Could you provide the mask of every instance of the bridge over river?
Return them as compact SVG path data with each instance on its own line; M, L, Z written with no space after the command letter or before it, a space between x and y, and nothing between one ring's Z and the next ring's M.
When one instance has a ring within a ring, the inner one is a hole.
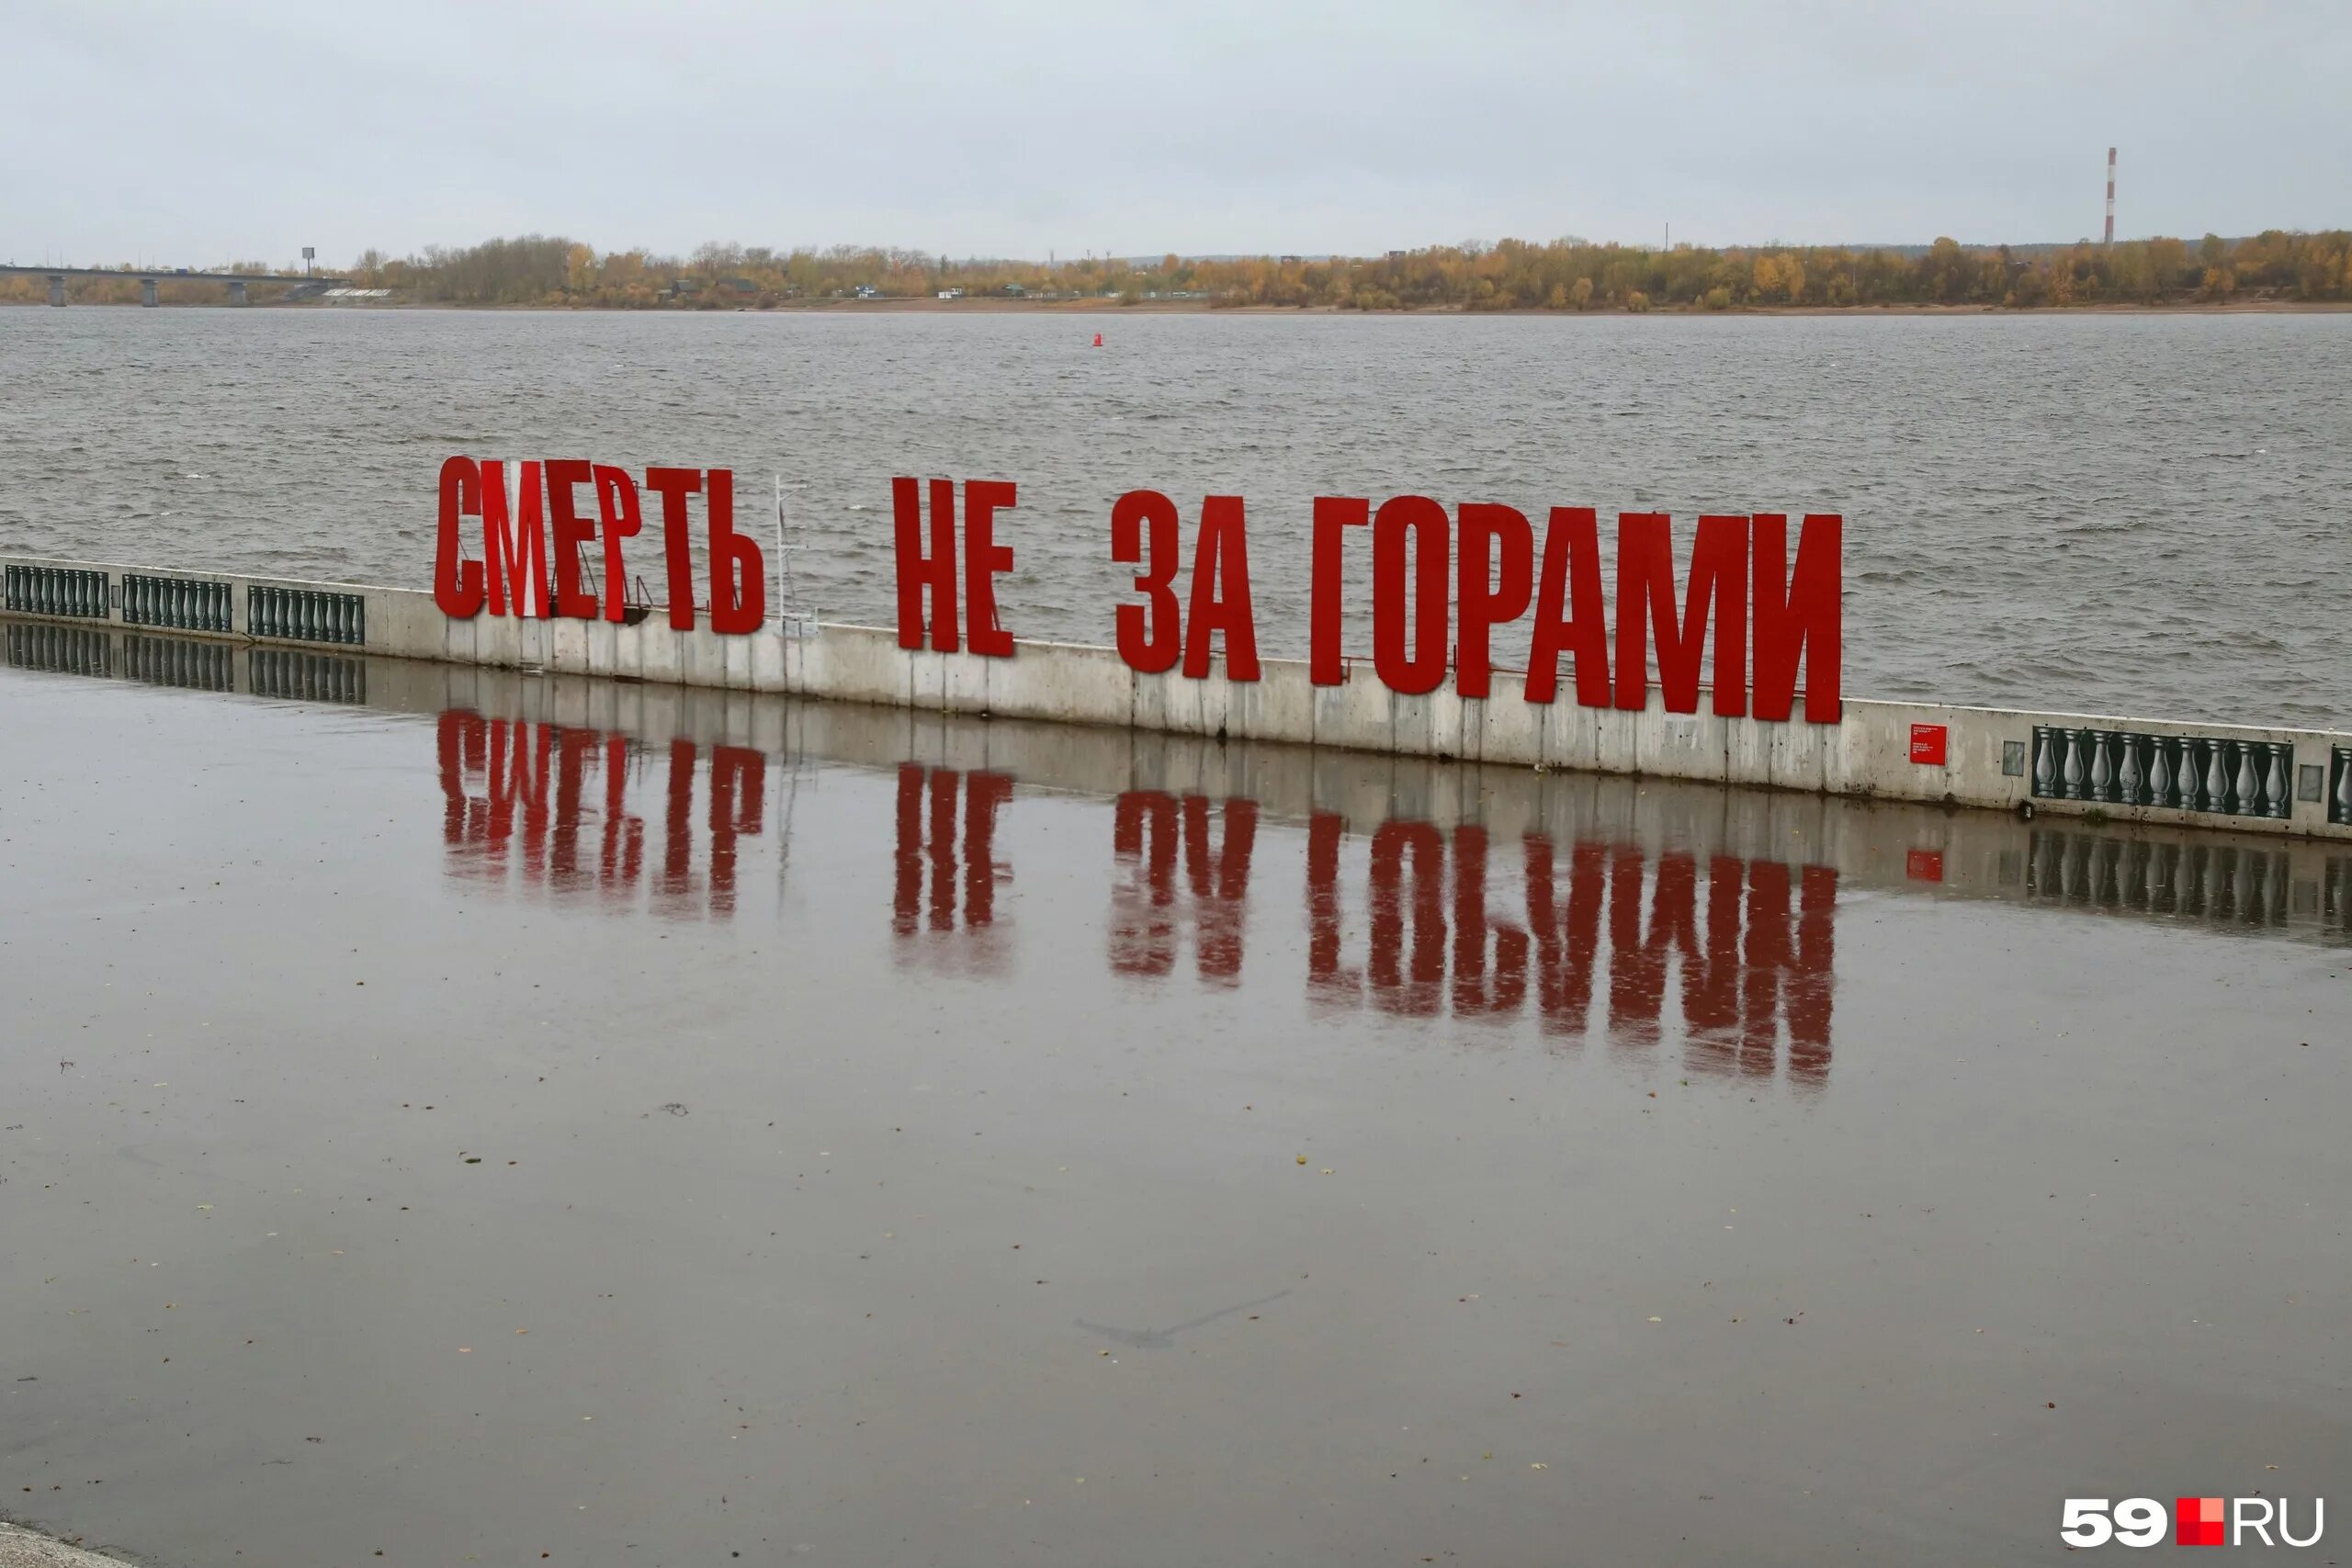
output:
M249 303L248 287L256 284L288 285L288 298L302 298L347 282L345 278L315 273L288 274L257 274L206 271L180 268L122 269L0 265L0 276L45 276L49 281L49 303L58 307L65 306L68 278L137 279L141 283L143 307L158 305L158 285L164 281L225 284L232 306Z

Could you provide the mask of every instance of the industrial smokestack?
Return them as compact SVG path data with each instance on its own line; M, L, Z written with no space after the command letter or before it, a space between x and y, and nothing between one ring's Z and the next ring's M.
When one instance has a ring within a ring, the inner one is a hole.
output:
M2114 238L2115 212L2116 148L2111 146L2108 151L2105 221L2103 243L2111 244Z

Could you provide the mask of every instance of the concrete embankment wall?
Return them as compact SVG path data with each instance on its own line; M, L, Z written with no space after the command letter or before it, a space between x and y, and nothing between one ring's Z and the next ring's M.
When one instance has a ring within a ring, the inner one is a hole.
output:
M900 649L889 630L827 624L731 637L671 629L659 611L639 625L444 616L424 592L0 556L7 570L7 615L458 664L848 701L909 708L1548 769L1644 775L1835 795L2057 813L2352 840L2352 733L1849 700L1836 724L1784 723L1666 711L1657 692L1644 713L1526 703L1520 675L1498 671L1488 699L1393 694L1359 660L1340 686L1314 686L1304 661L1267 660L1258 682L1135 673L1109 649L1024 641L1008 660ZM1943 762L1913 761L1915 727L1943 729ZM2183 806L2178 776L2193 770L2197 784Z
M198 690L339 704L506 726L510 754L538 755L536 729L626 741L679 765L674 742L687 742L689 773L721 747L746 748L786 770L763 787L783 816L804 767L819 763L893 774L1001 776L1018 802L1041 795L1121 796L1136 792L1253 807L1259 820L1301 824L1335 816L1349 835L1372 835L1399 821L1444 829L1479 829L1499 871L1533 838L1553 845L1663 846L1706 862L1715 856L1834 868L1843 890L1981 899L2253 933L2309 933L2332 942L2352 938L2352 842L2177 827L2017 819L1987 812L1596 773L1534 773L1524 767L1008 719L988 721L929 709L801 701L747 691L561 676L44 623L10 623L0 638L11 665Z

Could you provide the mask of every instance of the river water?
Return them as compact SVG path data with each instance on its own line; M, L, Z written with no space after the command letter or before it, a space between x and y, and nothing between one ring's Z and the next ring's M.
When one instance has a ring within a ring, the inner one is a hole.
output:
M1096 314L597 314L19 309L0 313L0 550L421 586L428 581L436 465L451 452L733 467L756 527L779 475L805 577L798 604L829 618L886 623L891 615L889 479L897 474L1012 478L1022 502L999 530L1018 561L1000 591L1004 623L1020 636L1105 643L1129 574L1107 558L1109 503L1137 485L1176 496L1192 524L1203 493L1245 495L1261 652L1304 653L1308 512L1314 494L1430 493L1443 500L1662 511L1840 511L1848 519L1846 691L1858 695L2324 727L2352 723L2352 570L2345 558L2352 513L2352 315L1499 319ZM1370 541L1355 538L1349 603L1365 606ZM658 581L658 544L648 535L631 565ZM1350 650L1369 648L1361 614L1349 623Z

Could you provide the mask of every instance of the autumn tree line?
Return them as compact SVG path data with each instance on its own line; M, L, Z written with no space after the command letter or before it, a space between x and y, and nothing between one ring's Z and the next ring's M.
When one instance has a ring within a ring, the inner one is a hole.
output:
M2151 239L2065 246L1972 247L1943 237L1923 251L1781 245L1657 249L1581 241L1472 243L1363 257L1089 258L1052 262L952 258L908 250L843 247L784 250L708 243L683 258L638 250L603 252L564 237L528 235L392 258L371 249L343 273L356 285L391 289L401 300L457 305L720 310L863 298L922 299L958 289L967 297L1140 304L1173 299L1225 307L1564 311L1940 306L2020 309L2101 305L2352 300L2352 231L2268 231L2250 238ZM0 279L0 297L45 298L40 278Z

